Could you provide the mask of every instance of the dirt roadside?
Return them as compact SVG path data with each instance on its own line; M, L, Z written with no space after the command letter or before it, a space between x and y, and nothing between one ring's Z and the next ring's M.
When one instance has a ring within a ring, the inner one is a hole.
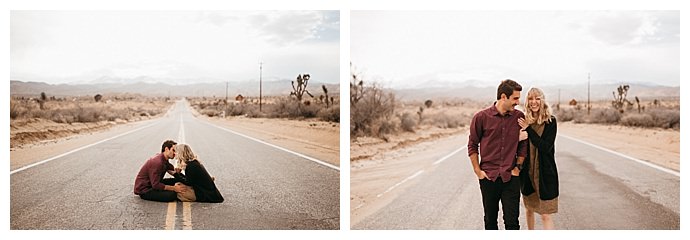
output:
M340 127L339 123L326 122L313 120L293 120L277 119L234 117L222 119L220 118L211 118L203 116L196 116L214 124L281 147L297 152L301 153L336 166L340 166L340 136L339 138Z

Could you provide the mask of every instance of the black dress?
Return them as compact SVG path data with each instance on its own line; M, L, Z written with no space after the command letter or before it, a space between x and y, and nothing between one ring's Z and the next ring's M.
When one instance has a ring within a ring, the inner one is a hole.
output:
M179 176L185 179L182 182L186 185L193 187L195 194L196 198L196 202L208 202L217 203L225 201L223 197L217 188L213 180L210 175L205 168L198 160L192 160L187 163L185 170L186 176Z

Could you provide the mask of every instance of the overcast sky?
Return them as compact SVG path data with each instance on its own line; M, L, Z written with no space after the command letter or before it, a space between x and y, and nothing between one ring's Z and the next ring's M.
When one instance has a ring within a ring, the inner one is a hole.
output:
M503 79L510 78L529 85L552 85L566 83L585 83L590 72L593 83L654 83L670 86L680 86L680 11L429 11L421 12L399 11L353 11L351 15L351 57L353 66L364 78L398 88L439 85L471 81L478 85L496 86Z
M234 12L140 11L13 11L10 14L11 80L40 81L53 83L86 82L101 78L137 78L162 79L176 83L181 79L195 79L199 81L245 81L259 78L259 62L263 61L263 79L292 79L302 73L310 73L315 81L337 83L339 79L339 51L340 21L339 11L268 11L256 12L240 11Z

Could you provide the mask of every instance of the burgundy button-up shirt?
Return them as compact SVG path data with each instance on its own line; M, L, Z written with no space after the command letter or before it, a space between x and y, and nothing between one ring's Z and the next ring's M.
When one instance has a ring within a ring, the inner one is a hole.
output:
M511 180L511 170L516 166L516 157L526 157L527 151L527 141L518 142L520 127L517 120L520 118L524 118L524 114L519 110L515 110L511 112L506 112L505 115L500 115L494 103L494 105L475 114L471 122L468 146L468 156L478 152L480 161L480 169L486 172L489 180L495 181L499 175L504 183Z
M168 162L166 158L163 153L160 153L147 160L140 170L135 180L135 184L134 193L140 195L152 190L153 189L164 190L166 185L161 182L167 170L173 170L174 166Z

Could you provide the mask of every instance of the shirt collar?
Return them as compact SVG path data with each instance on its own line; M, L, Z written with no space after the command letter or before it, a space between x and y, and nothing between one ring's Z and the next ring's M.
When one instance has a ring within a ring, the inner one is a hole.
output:
M491 113L491 115L506 116L510 116L511 114L512 116L511 111L505 111L507 112L503 115L501 115L496 106L497 101L495 101L492 105L490 109Z

